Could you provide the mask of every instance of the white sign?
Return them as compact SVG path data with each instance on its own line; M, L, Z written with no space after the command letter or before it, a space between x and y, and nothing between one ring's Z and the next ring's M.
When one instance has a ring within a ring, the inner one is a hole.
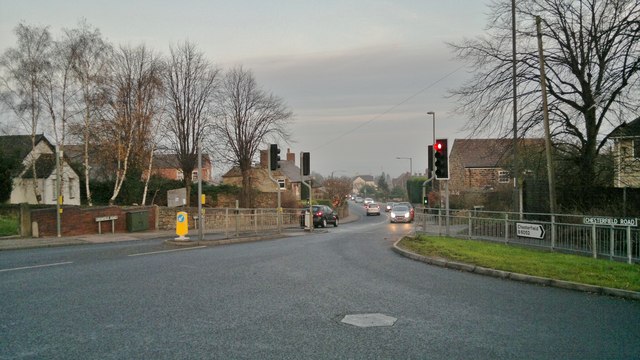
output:
M105 221L114 220L118 219L118 216L105 216L101 217L96 217L95 220L97 222Z
M638 218L621 218L599 217L583 217L583 223L589 225L610 225L629 226L638 227Z
M516 223L517 231L517 236L533 238L540 239L544 239L545 231L543 226L539 224L521 223Z

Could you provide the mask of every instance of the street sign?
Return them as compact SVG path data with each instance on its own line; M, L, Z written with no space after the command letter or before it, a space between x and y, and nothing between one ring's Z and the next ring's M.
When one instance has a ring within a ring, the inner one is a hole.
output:
M532 238L539 239L544 239L545 231L543 226L539 224L523 223L516 223L517 232L517 236Z
M583 217L583 223L589 225L606 225L623 226L627 226L638 227L638 218L622 218L600 217Z

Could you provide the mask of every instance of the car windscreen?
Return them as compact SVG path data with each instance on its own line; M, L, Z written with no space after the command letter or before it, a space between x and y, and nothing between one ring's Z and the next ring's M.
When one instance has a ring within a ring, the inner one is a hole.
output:
M393 209L394 212L405 212L409 211L409 209L408 207L403 205L404 206L395 206Z

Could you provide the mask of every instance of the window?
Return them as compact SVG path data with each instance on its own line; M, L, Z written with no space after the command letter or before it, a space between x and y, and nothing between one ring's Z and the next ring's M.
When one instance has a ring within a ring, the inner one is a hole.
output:
M184 175L182 170L181 169L177 169L176 178L176 180L184 180Z
M74 199L76 197L74 183L75 183L75 179L73 178L69 178L68 181L68 189L69 197L70 199Z
M192 170L192 182L197 182L198 180L198 170L194 170L193 172Z
M640 138L637 138L633 140L633 152L634 158L639 159L640 159Z
M510 180L510 172L508 171L507 171L502 170L498 171L498 182L501 183L508 183Z
M285 180L286 179L279 179L277 180L279 185L280 189L286 189Z

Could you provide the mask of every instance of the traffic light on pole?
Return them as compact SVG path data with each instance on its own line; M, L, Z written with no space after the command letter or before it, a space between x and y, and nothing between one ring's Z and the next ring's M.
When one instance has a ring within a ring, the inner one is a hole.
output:
M435 173L436 179L443 180L449 179L448 151L447 139L437 139L434 145L434 149L435 165Z
M269 162L270 170L275 170L280 167L278 162L280 161L280 157L279 152L280 154L280 150L277 145L278 144L270 144L269 155Z
M310 175L310 153L308 152L303 152L302 155L302 175L305 176Z

